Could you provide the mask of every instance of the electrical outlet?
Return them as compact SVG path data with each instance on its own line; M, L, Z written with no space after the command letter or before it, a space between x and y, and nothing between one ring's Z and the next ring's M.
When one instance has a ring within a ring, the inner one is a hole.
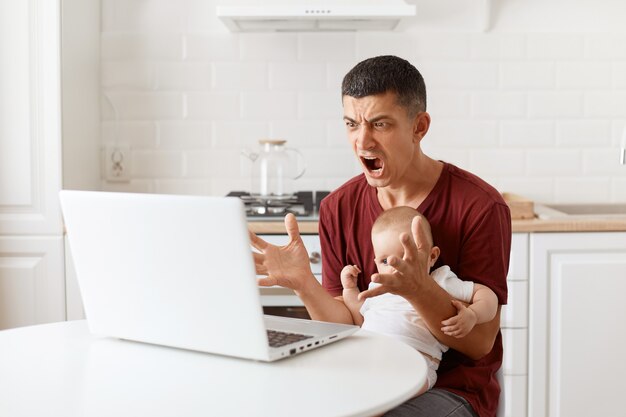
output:
M103 161L105 180L111 182L130 182L131 157L130 146L126 144L119 144L117 145L107 145L104 150Z

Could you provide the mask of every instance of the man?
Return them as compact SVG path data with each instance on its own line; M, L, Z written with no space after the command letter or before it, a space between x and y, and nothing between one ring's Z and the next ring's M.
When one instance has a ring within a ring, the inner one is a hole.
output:
M371 227L376 217L386 209L399 206L410 206L421 212L430 222L434 240L442 251L435 268L446 264L462 279L486 285L497 294L500 305L505 304L507 296L506 277L508 269L511 235L510 212L499 193L479 178L450 164L431 159L421 151L421 141L428 131L431 119L426 110L426 93L423 78L416 68L403 59L392 56L380 56L360 62L345 76L342 86L342 98L349 141L363 169L363 173L347 182L324 199L320 211L319 227L323 258L323 287L318 284L311 272L306 251L299 236L296 219L289 214L284 221L291 241L284 247L271 246L251 233L252 244L262 253L254 254L258 273L268 275L258 281L262 285L280 285L293 289L302 300L313 319L349 323L353 320L341 300L340 272L344 265L359 265L362 272L358 281L360 291L366 290L370 280L382 284L377 288L365 291L366 298L388 292L405 297L423 318L432 334L451 349L443 356L438 373L438 381L433 389L388 412L388 416L495 416L500 390L495 375L502 362L502 343L499 328L499 310L493 321L477 326L463 338L452 337L442 322L456 314L451 297L428 276L426 267L428 254L422 249L425 241L416 217L412 225L412 236L405 234L399 236L405 252L403 258L389 257L388 262L397 272L390 274L377 274L370 237Z

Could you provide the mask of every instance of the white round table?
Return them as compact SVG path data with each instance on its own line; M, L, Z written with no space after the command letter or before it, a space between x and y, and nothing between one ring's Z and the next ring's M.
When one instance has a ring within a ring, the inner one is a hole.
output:
M94 336L90 335L85 321L73 321L0 331L0 416L51 416L76 417L116 416L149 417L194 416L300 416L304 417L367 416L381 413L398 405L410 398L419 390L426 378L426 364L421 354L404 344L390 338L364 331L327 346L273 363L265 363Z

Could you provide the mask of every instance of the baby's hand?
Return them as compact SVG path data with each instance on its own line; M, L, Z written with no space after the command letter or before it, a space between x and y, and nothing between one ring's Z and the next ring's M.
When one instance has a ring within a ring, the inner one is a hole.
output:
M342 270L340 275L343 288L346 289L357 288L357 277L362 271L355 265L346 265Z
M467 335L474 327L477 321L476 313L458 300L452 300L452 303L457 310L458 314L446 320L442 321L442 326L441 331L445 334L452 337L461 338Z

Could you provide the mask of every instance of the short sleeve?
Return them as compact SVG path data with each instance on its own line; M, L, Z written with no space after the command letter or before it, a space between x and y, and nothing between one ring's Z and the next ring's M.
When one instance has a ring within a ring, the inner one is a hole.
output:
M509 208L504 204L493 204L490 209L484 212L464 240L461 252L462 256L457 269L455 273L464 280L474 281L490 288L496 295L500 304L507 304L507 284L506 279L508 271L511 242L511 224Z
M339 234L336 226L333 221L331 210L325 204L326 200L323 200L320 207L319 216L319 234L322 257L322 285L332 297L341 296L343 288L341 284L340 275L343 265L341 261L342 256L336 252L342 247L337 241Z
M474 283L471 281L465 281L460 279L452 272L448 266L444 266L437 269L431 273L432 278L447 292L454 298L463 302L470 303L472 299L474 290Z

